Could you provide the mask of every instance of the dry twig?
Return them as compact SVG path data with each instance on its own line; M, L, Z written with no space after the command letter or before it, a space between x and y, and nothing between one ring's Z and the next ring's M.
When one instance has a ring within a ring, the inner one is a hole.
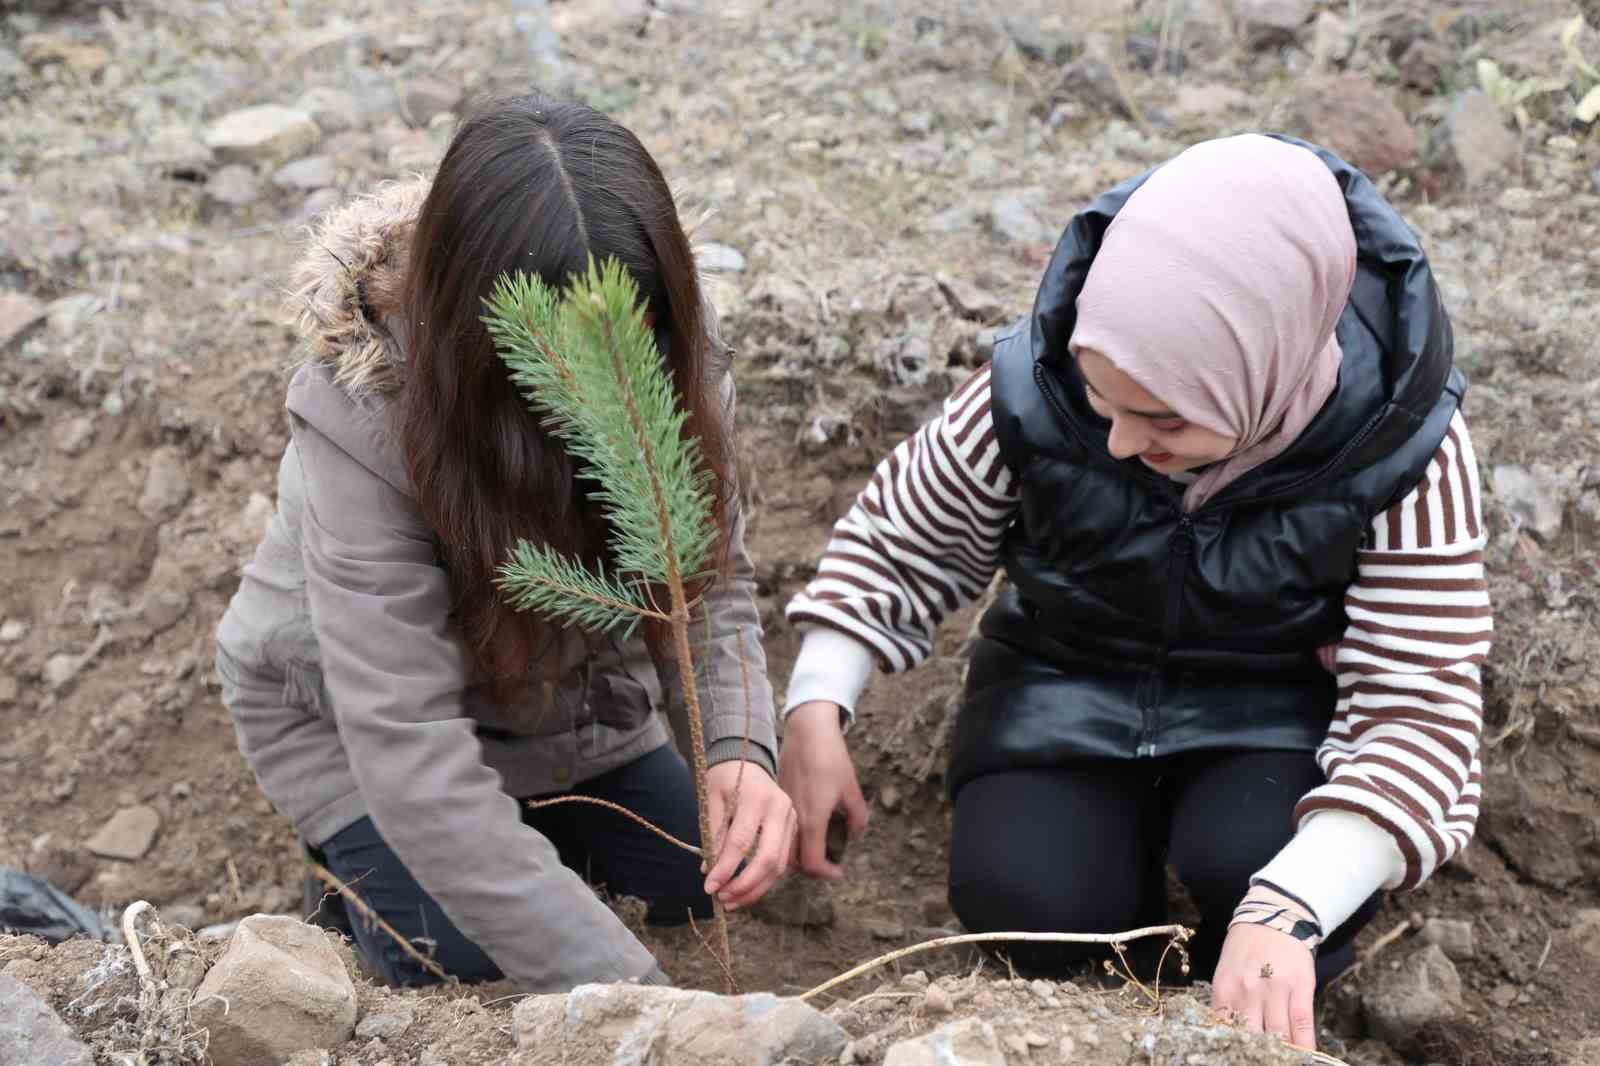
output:
M1412 923L1408 918L1380 937L1360 952L1356 961L1346 970L1336 976L1329 982L1329 986L1354 974L1365 964L1390 945L1405 935L1412 927Z
M669 843L697 857L705 857L702 849L689 844L664 831L642 816L616 803L599 798L580 795L564 795L545 799L525 801L525 805L529 810L550 807L562 804L579 803L601 807L629 818Z
M443 981L453 983L457 980L433 960L424 955L405 937L379 915L362 899L333 873L317 863L309 863L308 867L313 874L338 893L354 907L360 915L389 936L408 954L427 970Z
M943 937L898 949L873 959L831 979L801 995L800 1000L808 1000L860 976L911 955L938 948L977 943L1022 942L1107 944L1117 946L1127 941L1150 936L1165 935L1179 943L1186 941L1193 932L1180 924L1147 927L1113 934L1088 934L1033 932L1004 932L963 934Z

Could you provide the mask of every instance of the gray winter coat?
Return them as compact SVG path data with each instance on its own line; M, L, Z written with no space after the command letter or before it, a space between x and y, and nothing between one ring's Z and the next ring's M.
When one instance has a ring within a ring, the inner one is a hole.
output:
M674 665L654 662L642 639L595 644L570 631L540 664L526 701L507 707L492 700L451 620L448 582L412 494L391 426L390 399L406 369L397 300L408 239L426 184L393 185L330 216L313 240L296 276L309 361L294 374L286 399L293 433L280 467L276 513L218 629L218 670L241 750L267 796L313 846L365 816L465 935L481 946L507 975L533 991L644 976L655 966L649 954L576 875L561 864L551 843L521 821L517 798L560 791L632 761L670 741L662 713L682 704ZM694 626L705 734L713 762L739 757L747 724L741 646L750 688L751 758L771 767L776 742L752 573L738 523L727 576L708 596L709 626Z

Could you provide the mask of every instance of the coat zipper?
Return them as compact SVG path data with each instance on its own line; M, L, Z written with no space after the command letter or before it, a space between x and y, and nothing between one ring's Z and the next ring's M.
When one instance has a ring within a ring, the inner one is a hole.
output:
M1136 753L1139 757L1153 757L1156 753L1156 739L1170 653L1181 623L1183 583L1188 571L1194 546L1194 521L1199 516L1232 504L1228 501L1211 501L1193 512L1181 512L1181 492L1171 480L1139 470L1123 468L1123 473L1143 482L1171 498L1176 494L1180 511L1179 525L1172 538L1161 645L1157 664L1146 671L1145 678L1138 688L1137 701L1140 707L1140 740ZM1374 432L1382 417L1382 412L1372 417L1327 463L1273 493L1249 499L1251 503L1270 502L1290 496L1334 471ZM1034 380L1061 423L1087 453L1093 452L1061 400L1047 382L1042 364L1034 363Z

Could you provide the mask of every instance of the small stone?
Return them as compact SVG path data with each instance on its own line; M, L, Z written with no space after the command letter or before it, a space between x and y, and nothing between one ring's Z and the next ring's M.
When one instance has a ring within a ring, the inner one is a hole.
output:
M923 1002L924 1009L933 1014L947 1014L952 1012L954 1008L954 1003L948 991L938 984L931 984L924 993Z
M324 188L311 193L295 211L295 219L301 222L309 222L315 220L329 210L339 205L343 199L343 194L338 188Z
M231 164L221 168L206 181L205 193L208 198L232 207L242 207L258 201L260 194L260 187L253 170L242 164Z
M930 1033L893 1044L885 1055L882 1066L1005 1066L1007 1060L991 1025L974 1017L949 1023Z
M363 124L364 116L360 101L352 93L327 87L315 87L306 91L296 102L296 108L310 116L320 129L329 133L338 133L357 128Z
M292 158L304 154L320 140L321 132L312 117L302 110L274 105L266 105L230 112L213 125L205 134L205 143L222 157L239 161Z
M67 684L77 676L85 662L85 657L68 653L57 653L46 660L42 675L47 685L52 688L59 688Z
M1516 134L1508 128L1499 107L1482 91L1474 89L1459 94L1453 102L1445 122L1451 151L1465 181L1469 186L1480 184L1510 169L1515 163L1520 147Z
M875 939L883 941L899 941L905 939L906 931L904 924L891 920L880 920L866 922L866 927L871 936Z
M1323 70L1332 65L1343 63L1349 56L1353 42L1346 26L1344 19L1330 11L1321 11L1316 17L1313 24L1311 52L1314 69Z
M1210 126L1221 122L1231 113L1247 111L1251 104L1251 97L1243 91L1222 83L1186 84L1179 89L1176 100L1170 110L1171 116L1185 126Z
M22 60L35 67L61 64L83 78L92 79L110 63L111 53L102 46L76 41L59 34L37 33L24 37L20 40Z
M878 799L884 810L892 813L900 809L903 798L899 787L891 783L884 786L879 792Z
M44 318L47 310L45 305L31 296L20 292L0 291L0 351Z
M209 1055L216 1066L249 1066L261 1062L280 1062L297 1052L341 1045L353 1035L358 1007L355 988L339 955L320 930L297 919L256 914L241 920L224 953L195 992L191 1023L210 1030Z
M1042 1048L1048 1046L1050 1042L1048 1038L1036 1031L1029 1031L1023 1034L1023 1039L1030 1048Z
M93 420L87 416L78 416L67 420L53 427L51 433L52 445L59 451L71 456L79 455L88 448L93 441L95 430Z
M1473 958L1475 954L1475 943L1473 925L1470 921L1433 918L1426 921L1420 935L1426 943L1438 945L1452 961L1460 962Z
M9 675L0 674L0 706L10 706L16 702L20 691L17 679Z
M165 632L187 615L190 605L190 598L183 586L173 585L149 591L140 607L140 615L152 634Z
M942 926L952 923L955 917L948 900L948 893L943 890L933 890L924 894L919 901L919 909L923 923L930 926Z
M142 805L120 808L88 843L87 850L100 857L130 861L141 859L151 849L161 825L161 817L154 808Z
M139 511L148 519L158 522L166 521L178 513L189 499L191 489L185 460L177 448L168 446L157 449L151 456L144 487L138 503Z
M1023 1037L1017 1034L1007 1034L1003 1039L1004 1045L1014 1054L1025 1058L1030 1056L1031 1048Z
M1397 64L1403 85L1426 92L1437 90L1442 80L1444 70L1451 60L1451 56L1439 42L1426 38L1416 38L1404 52Z
M746 269L746 261L744 255L732 247L717 243L697 244L694 249L699 270L711 273L740 273Z
M989 210L989 222L992 233L1004 240L1015 243L1036 242L1050 242L1054 240L1055 234L1024 201L1015 197L1001 197L992 203Z
M401 1035L413 1024L414 1014L409 1008L395 1011L367 1015L356 1025L355 1036L359 1039L393 1039Z
M1249 45L1256 48L1274 47L1292 42L1303 25L1311 18L1315 5L1313 0L1241 0L1234 9L1239 27Z
M1492 473L1493 491L1509 512L1518 527L1529 529L1540 541L1548 543L1560 533L1565 503L1565 487L1555 472L1543 464L1537 464L1531 469L1516 465L1507 464L1494 467Z
M909 136L918 137L926 136L931 132L934 122L932 115L928 112L919 110L901 114L899 123L901 131Z
M835 906L826 885L808 878L793 877L785 879L749 909L749 913L758 920L790 928L805 929L827 928L834 924L836 916Z
M314 190L333 186L337 178L336 167L332 157L325 155L312 155L295 160L280 167L273 175L273 184L281 188L295 190Z
M183 800L189 799L192 795L193 791L193 787L188 781L180 781L173 784L170 790L170 794L174 799Z
M437 115L455 111L461 100L461 91L458 86L434 77L422 76L413 79L407 87L404 98L407 112L413 123L419 126L425 126Z
M1519 996L1519 991L1514 985L1507 983L1500 983L1490 993L1490 998L1499 1008L1509 1008L1515 1003Z
M27 623L19 619L6 619L0 626L0 644L8 644L20 642L29 633L29 627Z
M298 1051L283 1062L283 1066L334 1066L335 1061L331 1052L318 1048Z
M450 1066L450 1063L439 1053L430 1048L423 1051L419 1058L417 1066Z
M430 134L422 130L413 130L395 141L389 148L387 154L387 164L392 172L406 173L429 170L441 157L443 148Z
M1362 1003L1369 1027L1377 1037L1401 1049L1407 1047L1424 1025L1454 1019L1463 1008L1461 979L1454 964L1438 945L1429 944L1399 961L1397 970L1381 970L1368 983L1362 994Z
M0 974L0 1066L94 1066L94 1056L46 1002L27 985L11 976Z
M1354 73L1308 77L1300 81L1283 117L1285 128L1331 150L1374 178L1388 171L1411 168L1418 159L1418 139L1405 114L1395 104L1391 97L1368 77Z

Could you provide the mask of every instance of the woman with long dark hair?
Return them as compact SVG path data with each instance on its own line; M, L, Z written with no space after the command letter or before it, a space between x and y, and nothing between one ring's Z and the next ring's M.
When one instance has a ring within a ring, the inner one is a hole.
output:
M729 350L720 342L671 193L654 160L631 132L588 107L527 96L492 102L462 124L432 180L392 185L329 216L296 269L299 324L308 357L287 390L292 436L280 469L277 511L219 628L217 666L240 746L263 789L321 862L448 974L469 980L510 976L532 990L562 989L587 981L666 980L651 956L579 877L648 903L647 921L669 925L709 914L711 893L735 908L757 900L785 871L793 830L791 806L775 783L773 714L734 480ZM698 839L693 783L662 719L683 708L666 642L656 633L618 641L509 609L494 579L518 539L606 564L608 529L592 486L514 386L480 319L496 278L527 271L558 287L589 263L615 257L632 273L688 417L685 428L713 477L720 569L700 590L708 618L694 627L708 757L710 823L720 829L737 787L738 804L713 870L615 813L582 803L527 811L518 800L572 791L623 805L685 841ZM390 984L421 984L434 978L391 938L358 917L352 931L365 959Z

